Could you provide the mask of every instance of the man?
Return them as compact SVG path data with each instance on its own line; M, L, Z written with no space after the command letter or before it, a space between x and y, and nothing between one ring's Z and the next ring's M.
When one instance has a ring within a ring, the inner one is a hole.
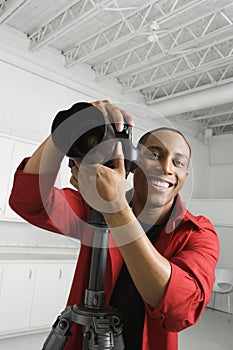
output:
M89 205L97 208L103 215L116 245L109 248L105 286L108 302L122 313L123 333L127 350L174 350L178 349L177 332L195 323L210 299L214 278L214 272L219 254L219 248L217 236L210 222L202 216L195 217L184 208L179 193L187 177L191 151L185 137L176 130L161 128L145 135L140 141L141 165L134 170L134 182L132 198L129 203L126 196L124 158L120 141L116 146L115 152L114 169L101 164L83 164L76 161L72 171L71 183L80 191L69 189L59 190L53 187L58 168L63 156L55 147L50 137L44 142L29 160L24 160L16 172L14 185L10 199L10 205L21 216L34 225L56 232L79 237L84 243L81 221L88 221ZM84 300L84 291L88 284L88 268L90 264L91 249L88 245L82 244L77 266L69 298L68 305L78 304ZM122 131L123 117L131 127L134 123L129 115L107 101L93 103L107 117L111 115L118 131ZM73 335L65 345L65 350L75 350L82 347L82 332L79 326L75 325L72 330ZM100 197L107 206L99 204ZM93 195L96 189L97 196Z

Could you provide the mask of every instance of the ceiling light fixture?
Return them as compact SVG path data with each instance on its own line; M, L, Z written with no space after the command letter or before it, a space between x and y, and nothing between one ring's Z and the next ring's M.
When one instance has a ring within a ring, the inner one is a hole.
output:
M157 34L165 33L168 31L166 30L160 30L160 25L155 19L154 22L153 20L149 26L149 32L143 32L138 34L141 35L147 35L147 40L151 43L155 42L159 40L159 35Z

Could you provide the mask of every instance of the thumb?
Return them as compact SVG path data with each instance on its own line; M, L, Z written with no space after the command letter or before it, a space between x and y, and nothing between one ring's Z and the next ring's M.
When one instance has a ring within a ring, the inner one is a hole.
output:
M114 167L115 169L119 169L121 171L125 171L124 162L124 156L122 146L122 144L119 140L116 145L115 152L114 163Z

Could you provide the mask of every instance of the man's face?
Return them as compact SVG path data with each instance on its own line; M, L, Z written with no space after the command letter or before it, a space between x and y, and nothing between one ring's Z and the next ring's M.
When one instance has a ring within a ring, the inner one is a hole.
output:
M181 135L170 130L159 130L150 135L147 139L141 151L141 166L135 170L134 177L134 196L139 205L144 206L146 205L149 208L166 206L169 208L172 204L175 197L184 184L188 173L188 166L190 155L189 147Z

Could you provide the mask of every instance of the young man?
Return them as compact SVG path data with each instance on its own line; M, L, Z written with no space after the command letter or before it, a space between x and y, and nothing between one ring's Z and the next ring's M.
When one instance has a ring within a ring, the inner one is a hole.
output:
M114 167L110 168L101 164L84 164L76 162L72 170L71 182L79 191L71 189L57 190L53 185L63 155L57 150L50 137L41 145L31 158L23 161L17 171L10 201L11 207L28 222L48 230L78 237L83 242L69 298L68 305L80 304L84 299L84 291L88 286L88 269L90 265L91 247L85 244L81 221L88 222L89 205L98 209L103 215L116 245L109 247L105 285L107 296L107 303L115 307L122 313L123 333L126 350L178 350L178 332L196 322L210 299L214 278L214 273L219 254L219 248L217 236L209 220L202 216L195 217L183 206L179 193L187 177L191 151L186 139L177 130L162 128L146 134L140 141L141 164L134 172L133 194L130 202L126 199L124 158L120 141L116 145ZM123 117L129 125L133 125L132 118L126 113L107 101L93 103L106 117L111 115L116 124L117 131L122 131ZM67 342L64 349L75 350L82 347L82 331L80 326L74 325L72 331L73 335ZM100 197L107 206L99 204Z

